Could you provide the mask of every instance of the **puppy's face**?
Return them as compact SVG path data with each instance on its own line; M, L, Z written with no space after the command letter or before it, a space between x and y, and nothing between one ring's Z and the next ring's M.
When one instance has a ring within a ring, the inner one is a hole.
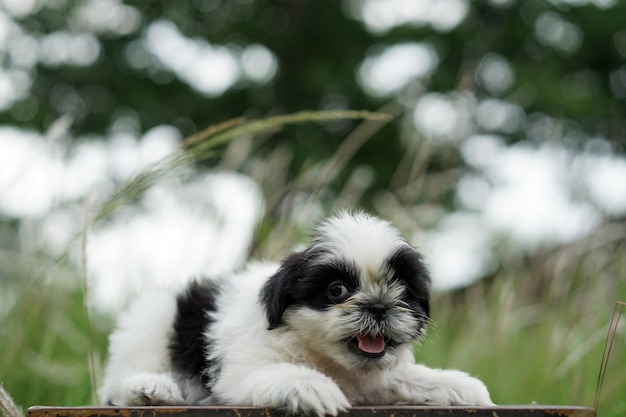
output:
M304 349L349 369L367 369L383 368L396 362L395 351L398 346L412 342L423 334L429 313L429 275L419 256L388 223L364 214L344 214L331 219L320 227L311 245L302 252L293 254L286 259L277 273L269 279L260 297L265 307L270 329L282 327L284 331L292 332Z

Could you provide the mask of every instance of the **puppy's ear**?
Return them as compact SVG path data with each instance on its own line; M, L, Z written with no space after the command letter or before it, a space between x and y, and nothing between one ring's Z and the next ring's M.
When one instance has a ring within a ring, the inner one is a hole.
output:
M416 275L417 279L411 285L415 295L418 301L419 306L423 311L423 312L428 320L430 317L430 274L424 265L420 260L421 267L417 269Z
M296 289L298 283L303 277L306 266L306 259L303 252L298 252L290 255L284 260L277 272L268 279L263 288L260 295L261 304L265 307L269 330L276 328L281 324L285 309L295 301Z
M396 274L396 278L405 283L408 290L417 301L417 305L422 311L426 318L430 318L430 284L431 280L429 271L418 252L410 246L406 245L394 253L389 260L389 265Z
M430 319L430 297L428 293L427 294L419 299L420 305L420 306L424 311L427 319Z

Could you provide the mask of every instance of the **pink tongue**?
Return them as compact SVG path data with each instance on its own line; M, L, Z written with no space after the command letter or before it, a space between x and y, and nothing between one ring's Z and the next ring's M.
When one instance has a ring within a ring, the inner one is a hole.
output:
M357 335L358 344L358 348L362 351L366 353L375 354L381 353L385 348L385 342L383 336L377 336L373 337L368 335Z

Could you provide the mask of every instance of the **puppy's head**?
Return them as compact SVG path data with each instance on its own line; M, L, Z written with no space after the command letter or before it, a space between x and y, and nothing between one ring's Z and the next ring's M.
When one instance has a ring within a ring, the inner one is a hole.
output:
M397 347L414 341L423 334L429 315L429 274L419 255L389 223L362 213L344 213L327 221L320 226L311 244L304 251L292 254L283 262L277 273L268 280L261 294L261 301L264 305L270 329L280 328L293 334L304 347L349 369L364 369L381 368L394 364Z

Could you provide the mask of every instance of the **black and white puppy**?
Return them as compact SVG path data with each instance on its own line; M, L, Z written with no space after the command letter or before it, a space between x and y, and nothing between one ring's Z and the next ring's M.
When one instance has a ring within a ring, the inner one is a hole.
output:
M344 213L323 222L307 249L288 256L280 265L252 264L245 271L218 279L206 279L192 282L181 292L161 290L142 295L120 318L118 326L110 339L110 359L100 393L102 400L111 405L221 405L277 407L289 412L317 415L335 415L353 405L380 404L467 405L492 405L488 391L482 382L460 371L432 369L415 363L411 344L423 336L429 317L429 274L419 255L389 223L363 213Z

